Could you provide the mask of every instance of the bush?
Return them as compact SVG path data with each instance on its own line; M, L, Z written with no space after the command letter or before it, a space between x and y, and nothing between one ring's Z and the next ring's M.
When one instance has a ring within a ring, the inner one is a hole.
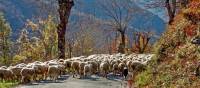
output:
M197 57L198 53L199 55L198 51L198 47L196 45L190 44L186 44L186 45L179 47L179 50L178 48L176 55L177 53L176 57L179 58L192 58Z
M15 55L13 58L13 63L15 64L23 61L27 58L25 56Z
M145 86L149 84L151 81L152 83L153 78L152 80L153 76L153 75L150 69L147 70L136 76L135 81L136 79L136 83L135 83L137 87Z

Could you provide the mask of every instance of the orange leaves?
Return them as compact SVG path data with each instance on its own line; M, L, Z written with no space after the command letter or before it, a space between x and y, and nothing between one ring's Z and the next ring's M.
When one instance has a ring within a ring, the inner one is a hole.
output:
M189 7L193 9L197 9L200 8L200 0L191 0L191 4L190 2Z
M185 34L189 37L192 37L196 35L197 34L197 30L195 29L197 29L197 25L190 25L186 26L184 30Z
M147 32L136 32L135 34L134 32L135 40L134 38L134 43L132 44L134 44L132 48L133 48L133 51L135 51L139 53L144 53L145 51L149 46L148 45L151 38L153 34L154 33L149 32L145 33Z
M196 24L196 23L200 21L200 0L192 0L190 4L189 3L189 8L184 11L184 14L185 18L191 21Z

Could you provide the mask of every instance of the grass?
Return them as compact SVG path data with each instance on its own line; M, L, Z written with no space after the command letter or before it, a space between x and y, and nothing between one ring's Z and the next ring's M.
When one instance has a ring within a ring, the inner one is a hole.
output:
M11 82L5 81L1 81L0 84L0 88L11 88L17 85L19 83L17 82L13 82L9 81Z
M139 88L141 86L145 86L149 84L152 80L153 75L151 74L150 70L147 70L145 71L140 74L136 76L137 82L136 80L136 84Z

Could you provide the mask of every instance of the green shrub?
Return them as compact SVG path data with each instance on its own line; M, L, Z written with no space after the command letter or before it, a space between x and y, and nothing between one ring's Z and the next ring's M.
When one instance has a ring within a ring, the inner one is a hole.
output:
M17 82L7 82L3 81L5 82L0 82L0 88L11 88L17 85L19 83Z
M13 58L13 63L15 64L20 62L26 59L26 57L25 56L15 55Z
M158 78L157 78L160 83L162 83L159 85L165 88L168 87L166 88L170 87L170 85L173 79L173 76L169 73L165 73L163 74L158 76Z
M153 75L150 69L147 70L136 76L135 80L137 81L135 83L137 87L141 87L147 85L151 82L152 82L153 78L152 80Z

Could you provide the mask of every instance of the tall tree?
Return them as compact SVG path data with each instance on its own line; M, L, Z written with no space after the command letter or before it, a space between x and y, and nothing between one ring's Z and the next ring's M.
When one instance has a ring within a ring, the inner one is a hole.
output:
M66 29L68 22L68 21L72 7L74 6L74 1L72 0L58 0L59 7L58 9L60 22L57 28L58 38L58 46L59 58L65 58L65 39Z
M100 9L101 7L103 11L104 10L105 15L107 15L110 19L108 23L110 24L115 31L116 32L118 32L121 36L121 42L119 46L119 52L121 53L125 53L125 44L126 46L125 39L125 35L126 31L130 25L130 21L131 21L133 17L133 13L136 12L136 9L133 7L134 1L130 0L101 0L99 4L100 4Z
M155 0L151 2L152 3L147 4L148 9L150 6L150 8L165 7L167 11L169 18L168 24L169 23L170 25L173 21L176 14L178 10L176 9L180 8L184 8L187 7L188 1L190 0Z
M9 62L8 58L9 60L10 56L9 58L10 54L10 40L11 28L9 24L8 24L4 18L4 17L2 13L0 13L0 57L3 63L4 64L8 64L8 60Z
M173 21L176 13L176 0L171 0L171 4L170 5L170 0L166 0L165 3L168 13L169 19L169 23L170 25Z

